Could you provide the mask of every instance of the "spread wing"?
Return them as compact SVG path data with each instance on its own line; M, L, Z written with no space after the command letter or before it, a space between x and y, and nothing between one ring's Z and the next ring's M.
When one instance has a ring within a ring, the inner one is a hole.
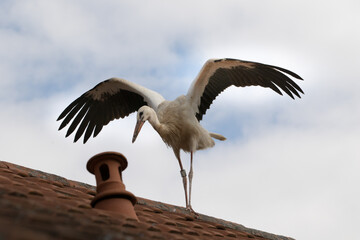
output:
M196 79L193 82L187 94L197 119L200 121L207 110L215 99L222 91L231 86L243 87L248 86L260 86L270 88L281 95L282 95L280 89L287 93L293 100L295 95L300 98L300 93L304 93L302 90L287 74L294 78L302 80L302 78L296 74L286 69L275 66L263 64L260 63L226 58L228 59L211 59L206 62Z
M100 83L90 90L86 92L70 104L60 115L57 120L63 120L59 128L60 131L63 128L73 119L73 120L66 134L66 138L78 127L75 135L74 142L75 142L85 133L83 142L85 143L93 133L93 137L97 137L103 126L108 124L112 120L125 117L139 109L142 105L147 105L156 110L158 106L165 99L159 94L149 89L123 79L111 78Z

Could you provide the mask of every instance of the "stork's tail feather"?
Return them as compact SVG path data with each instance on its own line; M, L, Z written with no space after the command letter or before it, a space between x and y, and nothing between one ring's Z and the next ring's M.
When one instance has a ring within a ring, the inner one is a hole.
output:
M211 137L221 141L223 141L227 139L223 136L219 134L215 133L210 133L210 135Z

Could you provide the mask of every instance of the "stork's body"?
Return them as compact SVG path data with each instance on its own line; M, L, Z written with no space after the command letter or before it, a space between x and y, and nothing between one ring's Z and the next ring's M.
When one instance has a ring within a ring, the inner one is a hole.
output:
M137 110L137 121L132 141L134 142L144 123L148 121L159 134L165 143L172 148L180 166L184 186L187 210L193 211L191 205L191 186L193 174L193 153L198 150L213 147L215 143L213 139L226 140L223 136L209 132L201 126L199 122L217 96L228 87L233 86L241 87L257 85L270 88L282 95L280 88L291 97L294 98L293 94L300 98L299 92L303 93L300 87L291 79L285 73L297 79L301 79L298 75L288 70L279 67L253 62L231 59L216 59L207 61L197 77L193 82L186 95L182 95L172 101L167 101L158 93L134 83L122 79L112 78L100 83L74 101L63 111L57 120L64 119L58 130L64 127L73 119L67 132L66 137L78 127L74 141L77 141L84 133L84 144L91 135L96 136L101 131L102 127L112 120L125 117ZM189 195L188 197L186 173L180 158L180 149L191 154L189 177Z
M190 104L186 96L182 95L173 101L166 101L159 105L157 116L161 125L159 130L156 129L163 140L167 145L173 148L175 155L179 158L180 149L186 152L193 152L214 146L214 141L207 130L202 127L190 109Z

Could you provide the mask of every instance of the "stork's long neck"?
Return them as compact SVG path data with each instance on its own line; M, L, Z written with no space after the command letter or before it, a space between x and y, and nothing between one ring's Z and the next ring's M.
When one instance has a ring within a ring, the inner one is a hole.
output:
M151 110L151 117L147 120L158 133L161 127L161 124L157 116L156 112L152 109L151 108L152 112Z

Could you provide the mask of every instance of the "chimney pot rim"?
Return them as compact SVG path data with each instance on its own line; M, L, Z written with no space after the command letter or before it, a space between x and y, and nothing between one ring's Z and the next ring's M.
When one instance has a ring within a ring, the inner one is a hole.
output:
M94 207L95 207L96 203L97 203L103 200L108 199L114 198L125 199L129 200L132 204L133 206L137 203L137 199L135 195L130 192L126 190L122 190L118 191L110 190L111 191L106 191L98 194L95 196L91 202L91 206Z
M108 159L112 159L116 161L120 162L121 166L121 170L124 171L127 167L128 163L126 157L122 154L118 152L112 151L108 151L100 153L99 153L90 158L87 163L86 167L89 172L93 174L94 174L94 168L97 162L102 161Z

